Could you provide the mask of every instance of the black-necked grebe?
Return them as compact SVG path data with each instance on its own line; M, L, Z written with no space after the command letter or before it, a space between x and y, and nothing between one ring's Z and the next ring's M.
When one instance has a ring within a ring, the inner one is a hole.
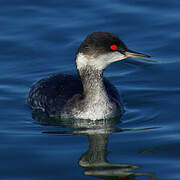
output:
M76 56L76 63L78 74L80 76L58 74L39 81L34 85L30 91L28 99L28 104L35 110L40 110L47 113L50 116L55 116L63 118L88 119L94 120L101 119L105 119L117 117L121 116L120 100L119 95L115 87L106 79L103 76L104 69L110 64L117 61L122 60L129 57L142 58L148 58L149 56L144 54L135 52L128 49L122 41L115 35L111 33L105 32L95 32L87 36L87 37L83 42L78 49Z

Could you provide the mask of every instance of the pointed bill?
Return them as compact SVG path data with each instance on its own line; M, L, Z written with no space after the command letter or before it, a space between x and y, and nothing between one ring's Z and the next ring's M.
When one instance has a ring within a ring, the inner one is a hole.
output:
M142 53L140 53L127 49L125 53L125 55L128 59L129 57L132 58L150 58L150 56Z

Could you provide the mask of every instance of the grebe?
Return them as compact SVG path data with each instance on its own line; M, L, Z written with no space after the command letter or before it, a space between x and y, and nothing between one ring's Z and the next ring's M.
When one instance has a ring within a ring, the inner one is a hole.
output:
M63 118L86 119L94 120L101 119L107 119L111 118L120 117L122 113L121 109L120 100L118 92L114 86L106 79L103 76L104 69L110 64L114 62L122 60L129 57L142 58L147 58L151 56L140 53L138 53L128 49L124 43L115 35L111 33L107 32L94 32L86 37L78 49L76 56L76 64L78 75L71 75L57 74L41 80L36 83L31 89L28 98L28 103L32 109L36 110L40 110L47 113L49 116Z

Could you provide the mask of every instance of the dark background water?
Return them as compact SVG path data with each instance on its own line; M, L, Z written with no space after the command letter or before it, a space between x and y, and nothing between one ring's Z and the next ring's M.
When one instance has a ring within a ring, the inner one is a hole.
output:
M108 179L135 179L142 180L155 178L165 180L180 180L180 175L180 123L179 119L180 115L180 83L179 78L180 60L179 56L180 34L180 1L176 0L137 1L125 0L97 1L93 0L61 1L38 0L34 1L16 0L0 0L0 74L0 135L1 139L0 150L0 179L5 180L54 180L75 178L80 179L93 179L93 177ZM155 62L146 62L135 59L130 59L110 65L105 72L105 76L117 87L123 98L125 111L120 123L116 126L117 130L112 129L101 131L72 131L71 127L66 128L61 126L43 125L32 119L32 112L26 104L26 98L33 83L42 78L57 72L75 72L74 55L79 45L86 35L94 31L107 31L115 33L127 44L130 49L150 54ZM106 159L113 164L97 165L100 161L105 164ZM86 164L82 163L85 158Z

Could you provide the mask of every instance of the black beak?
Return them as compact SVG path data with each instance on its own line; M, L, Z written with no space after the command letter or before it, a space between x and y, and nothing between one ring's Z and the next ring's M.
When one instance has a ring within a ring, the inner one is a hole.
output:
M150 58L150 56L142 53L139 53L128 49L124 52L126 53L124 53L127 58L131 57L136 58Z

